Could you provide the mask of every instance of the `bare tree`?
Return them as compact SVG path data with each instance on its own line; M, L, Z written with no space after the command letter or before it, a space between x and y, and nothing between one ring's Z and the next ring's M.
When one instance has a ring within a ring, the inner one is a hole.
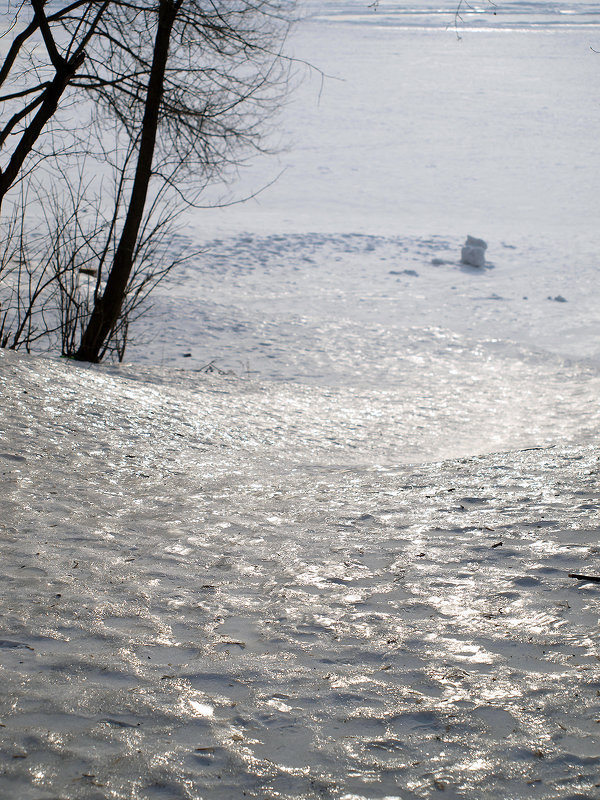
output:
M126 211L106 284L96 295L93 310L74 357L79 360L99 361L104 343L119 322L133 265L133 256L143 223L149 191L167 192L174 199L187 200L239 158L240 149L260 148L264 119L278 105L288 69L280 48L289 28L293 2L289 0L158 0L157 5L113 4L100 24L93 44L101 44L87 61L92 68L75 82L98 96L99 105L117 119L136 153Z
M20 8L30 11L0 69L0 84L11 83L11 90L1 98L9 116L0 131L0 147L17 140L0 177L0 203L19 177L35 182L37 195L45 184L36 159L43 158L65 189L64 197L50 189L46 202L39 200L27 209L22 204L29 191L22 192L5 227L5 257L0 268L0 288L9 289L2 322L2 346L27 347L45 337L43 327L32 323L43 318L48 338L60 331L62 353L80 360L98 361L109 351L122 358L129 325L151 289L178 261L168 257L166 243L175 218L185 204L194 202L203 189L254 150L261 150L266 119L280 104L285 90L289 64L281 50L293 16L294 0L80 0L47 9L44 0L31 0ZM95 123L86 142L78 140L84 134L63 124L68 136L80 143L75 170L67 165L62 148L51 137L61 127L62 113L79 91ZM112 168L115 180L108 204L105 191L93 178L82 180L82 169L95 157L100 158L91 175L107 162ZM27 219L42 209L47 233L43 240L26 232Z

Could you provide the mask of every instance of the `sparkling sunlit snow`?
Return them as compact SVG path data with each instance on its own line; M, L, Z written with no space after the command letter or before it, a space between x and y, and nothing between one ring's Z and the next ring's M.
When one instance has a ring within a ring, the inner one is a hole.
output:
M0 610L0 797L10 800L355 800L585 798L600 797L600 584L574 580L568 573L600 574L599 335L598 131L600 25L594 4L511 3L472 10L456 37L452 7L380 2L377 12L357 0L317 3L289 43L298 57L317 63L331 78L309 77L289 102L278 129L290 150L242 175L239 191L250 193L284 167L280 180L247 205L195 213L172 247L205 250L157 291L150 314L133 329L126 364L95 367L0 351ZM483 268L460 264L467 234L488 242Z

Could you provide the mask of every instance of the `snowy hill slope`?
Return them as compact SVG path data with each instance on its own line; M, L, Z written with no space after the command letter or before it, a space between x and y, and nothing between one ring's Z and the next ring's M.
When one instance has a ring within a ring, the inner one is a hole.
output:
M50 360L0 353L4 412L2 416L2 610L2 796L24 798L341 798L426 797L443 790L447 797L596 797L600 759L597 588L568 577L568 572L598 572L598 457L596 446L561 445L405 467L356 461L351 443L342 440L340 422L323 412L323 389L264 388L234 377L186 375L183 389L165 385L166 370L82 368ZM281 426L276 403L288 408L288 425ZM307 436L306 392L314 436Z

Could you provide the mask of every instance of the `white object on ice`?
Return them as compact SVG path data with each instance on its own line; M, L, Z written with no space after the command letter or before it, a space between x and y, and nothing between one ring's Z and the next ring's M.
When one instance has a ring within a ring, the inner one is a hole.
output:
M465 243L461 251L461 261L462 263L477 267L483 267L485 264L485 252L487 248L487 243L483 240L468 235Z

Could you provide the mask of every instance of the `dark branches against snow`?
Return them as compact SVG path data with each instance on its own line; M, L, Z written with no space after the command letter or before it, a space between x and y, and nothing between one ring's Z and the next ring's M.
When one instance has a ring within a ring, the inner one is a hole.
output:
M132 144L135 154L130 163L129 196L124 206L120 235L102 294L96 296L94 308L75 355L76 359L94 361L101 358L103 345L119 323L127 304L131 274L135 271L136 247L143 228L148 228L157 209L156 196L168 197L171 204L195 201L200 191L243 161L253 151L262 151L265 128L272 113L281 106L287 87L290 63L281 51L291 23L294 4L289 0L158 0L157 6L113 1L89 52L86 72L78 77L78 85L86 86L101 112L120 126L120 142ZM155 199L148 204L151 193Z
M292 62L282 50L294 16L294 0L85 0L49 6L45 0L27 0L15 25L18 31L0 69L3 120L0 124L0 155L6 159L0 171L0 203L17 181L29 181L35 174L37 191L44 185L38 165L45 161L47 170L62 186L76 223L68 227L75 253L68 285L62 277L57 285L68 323L61 350L80 360L98 361L120 341L116 351L121 358L131 315L175 263L155 242L163 242L184 205L197 202L204 187L225 179L254 152L264 152L269 122L285 99ZM77 267L85 252L84 275L92 275L87 264L93 252L97 261L87 298L82 299ZM61 228L60 201L46 205L55 212L57 230ZM111 173L110 203L106 204L107 167ZM19 218L24 228L29 212L21 207ZM84 169L92 169L89 183L82 179ZM82 214L92 217L87 221L77 219Z
M38 141L55 115L68 87L85 60L86 48L97 33L100 20L106 12L111 0L89 0L67 4L47 16L44 0L31 0L27 6L32 15L27 25L15 38L0 68L0 87L8 81L16 88L0 98L3 115L9 118L0 128L0 146L7 154L7 162L0 168L0 206L7 193L19 177L27 159L34 154ZM38 45L40 37L44 45L46 56L40 55ZM68 24L74 13L77 17L75 25ZM15 142L13 148L7 148L9 137ZM23 105L22 99L34 96Z

